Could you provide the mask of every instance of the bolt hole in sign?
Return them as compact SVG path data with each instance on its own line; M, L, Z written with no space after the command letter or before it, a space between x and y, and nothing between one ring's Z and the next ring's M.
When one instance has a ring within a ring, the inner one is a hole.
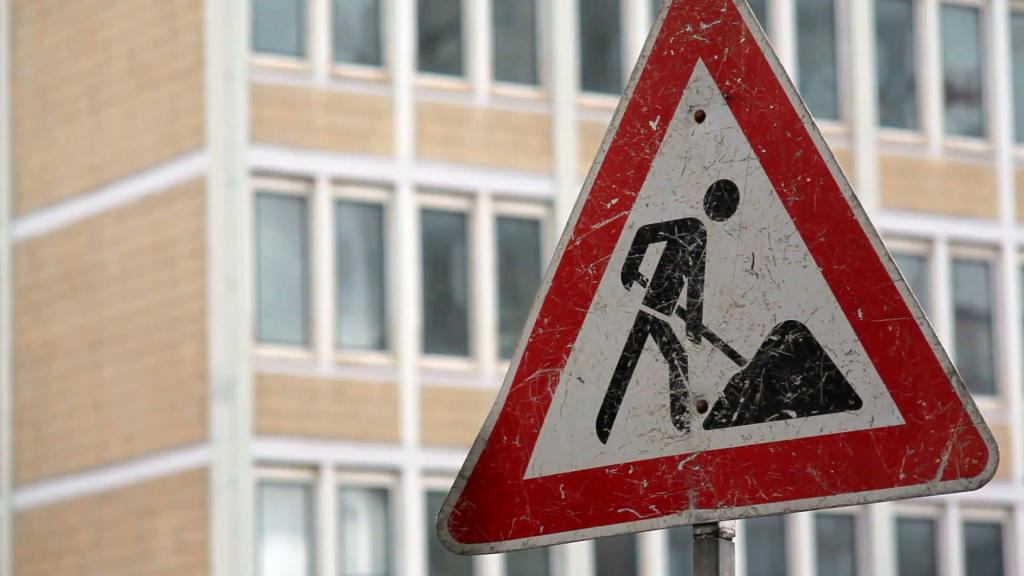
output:
M965 387L744 0L677 0L664 3L550 265L498 398L437 518L438 536L447 548L461 554L494 553L675 526L974 490L991 480L998 463L998 447Z

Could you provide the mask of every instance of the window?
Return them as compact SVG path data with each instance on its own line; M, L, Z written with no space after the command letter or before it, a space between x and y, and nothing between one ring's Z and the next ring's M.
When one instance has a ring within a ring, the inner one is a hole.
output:
M465 356L470 355L469 304L468 217L466 213L447 209L425 208L421 210L423 301L423 351L427 354Z
M435 519L446 497L446 492L432 492L427 492L426 503L426 531L428 543L427 549L428 557L428 576L473 576L472 557L457 555L447 550L436 537L429 537L435 530Z
M595 576L637 576L637 545L635 535L630 534L596 539L594 543L595 563Z
M335 63L379 66L383 65L381 29L381 0L333 0L333 54Z
M936 524L934 520L929 518L911 518L897 517L896 522L898 576L937 576Z
M963 529L965 550L964 559L966 570L966 576L1004 576L1002 534L1002 525L996 522L981 522L969 521L964 523Z
M256 326L257 338L261 343L303 346L309 344L309 283L308 216L307 199L302 195L260 191L255 198L256 286Z
M1024 13L1014 12L1010 16L1012 56L1013 86L1016 140L1018 144L1024 143Z
M762 27L766 30L769 24L767 14L768 11L767 0L748 0L748 3L754 14Z
M951 136L984 137L986 133L984 106L980 10L976 8L958 5L942 5L941 26L942 34L946 133Z
M748 576L781 576L787 574L786 547L785 516L778 515L744 520L744 536L746 548L746 564Z
M691 525L666 530L668 541L668 576L692 576L693 560L693 538Z
M337 567L339 576L386 576L391 573L390 560L391 552L390 548L391 534L389 523L389 491L385 488L374 488L343 486L338 489L338 522Z
M314 572L314 556L313 552L314 532L312 488L307 484L293 482L260 482L258 487L257 546L256 571L259 576L312 576Z
M894 251L892 255L905 280L922 308L927 312L929 305L928 272L927 259L925 255Z
M550 548L540 548L513 552L505 554L506 564L505 576L549 576L551 572L550 565L551 561L550 554Z
M856 563L855 540L855 518L851 515L846 515L820 513L815 514L817 550L816 558L817 574L835 576L856 576L857 572Z
M424 72L462 77L464 64L463 47L462 0L418 0L418 35L419 71Z
M386 258L384 235L384 205L345 198L336 200L334 205L336 274L336 329L338 348L353 350L385 350L387 339L385 262Z
M799 90L810 111L816 118L838 120L840 116L838 86L837 42L835 9L834 0L797 0L798 69Z
M525 323L541 280L542 270L542 222L538 219L498 215L496 225L497 251L499 338L499 351L501 359L511 359Z
M580 0L579 13L580 60L581 64L580 78L582 91L615 94L622 94L624 82L622 64L620 0Z
M538 84L537 29L537 0L517 0L515 1L498 1L492 3L494 34L493 38L494 46L493 58L494 73L496 81L534 85Z
M876 0L877 59L880 125L886 127L916 130L918 125L915 40L914 27L914 8L912 0Z
M302 0L252 0L252 43L254 51L265 54L298 58L304 58L306 54L306 40L305 36L306 18L306 3Z
M994 356L993 306L990 264L987 260L973 259L954 259L952 264L955 334L955 363L968 388L975 394L995 395L996 391Z

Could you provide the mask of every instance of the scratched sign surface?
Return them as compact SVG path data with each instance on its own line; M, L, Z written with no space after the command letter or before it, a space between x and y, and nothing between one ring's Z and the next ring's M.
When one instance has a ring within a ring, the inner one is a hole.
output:
M678 0L664 5L549 268L503 388L438 517L438 536L447 547L462 554L491 553L659 528L977 489L992 477L999 459L996 444L965 388L743 0Z

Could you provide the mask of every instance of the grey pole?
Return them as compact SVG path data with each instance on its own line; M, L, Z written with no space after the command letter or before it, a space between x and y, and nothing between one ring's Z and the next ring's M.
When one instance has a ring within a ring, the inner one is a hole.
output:
M735 545L734 540L736 533L733 522L695 524L692 529L693 533L693 576L735 576Z

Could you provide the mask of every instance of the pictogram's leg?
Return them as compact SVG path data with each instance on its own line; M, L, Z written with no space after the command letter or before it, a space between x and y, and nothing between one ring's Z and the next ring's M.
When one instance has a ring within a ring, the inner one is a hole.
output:
M688 408L689 404L689 392L686 384L687 370L687 359L685 351L668 322L641 310L638 314L631 329L610 382L596 420L596 432L602 443L606 444L648 336L653 338L669 367L670 414L674 426L681 431L689 432Z

